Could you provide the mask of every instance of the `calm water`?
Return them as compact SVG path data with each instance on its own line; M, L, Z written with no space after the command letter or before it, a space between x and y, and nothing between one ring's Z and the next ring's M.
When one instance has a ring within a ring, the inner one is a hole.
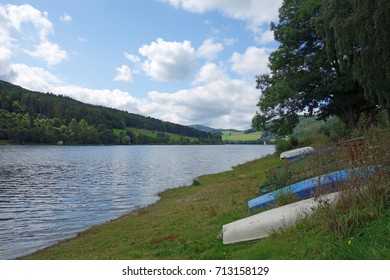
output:
M138 208L158 201L157 193L169 188L191 184L193 178L205 174L215 173L228 170L233 166L274 152L274 146L244 145L224 145L222 146L95 146L85 147L29 146L0 146L0 259L10 259L27 254L54 243L59 240L71 237L95 224L102 223Z

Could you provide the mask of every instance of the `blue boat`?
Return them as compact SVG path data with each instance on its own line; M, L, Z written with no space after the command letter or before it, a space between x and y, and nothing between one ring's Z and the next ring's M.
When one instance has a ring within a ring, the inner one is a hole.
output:
M366 167L365 169L357 168L332 172L327 174L311 178L291 185L269 193L248 201L248 209L251 213L251 211L257 208L264 207L266 208L270 206L275 203L276 199L281 195L291 193L298 197L300 199L306 199L312 197L315 193L318 186L322 186L326 192L333 192L338 190L340 183L345 181L349 178L354 174L362 178L367 177L369 173L374 171L376 169L373 167Z

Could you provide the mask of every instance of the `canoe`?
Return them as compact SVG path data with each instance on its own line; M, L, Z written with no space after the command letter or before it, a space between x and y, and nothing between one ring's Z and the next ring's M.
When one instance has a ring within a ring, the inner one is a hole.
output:
M367 167L365 168L357 168L332 172L327 174L311 178L291 185L269 193L258 197L248 201L248 209L250 212L257 208L264 207L268 207L276 202L277 198L281 195L291 193L298 197L300 199L306 199L312 196L316 193L318 186L324 187L323 191L328 192L333 192L338 190L340 183L345 181L349 178L354 174L362 178L366 176L376 168L372 167Z
M289 227L295 223L301 218L312 214L316 208L320 205L320 201L324 201L331 203L336 200L340 193L338 192L320 196L320 199L311 198L269 210L243 219L224 225L221 232L223 244L229 244L260 239L267 237L272 233L282 228Z
M305 147L283 152L280 155L280 159L286 159L291 160L295 158L300 157L311 153L315 150L313 148L308 146L309 147Z

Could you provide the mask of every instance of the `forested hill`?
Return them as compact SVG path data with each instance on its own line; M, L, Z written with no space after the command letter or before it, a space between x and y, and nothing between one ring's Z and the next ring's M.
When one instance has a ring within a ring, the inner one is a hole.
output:
M96 106L80 102L68 97L55 95L50 93L43 93L31 91L0 80L0 140L13 143L78 144L186 144L190 143L199 144L217 144L222 143L221 137L215 134L202 131L186 126L163 121L153 118L101 106ZM133 132L132 129L141 129L155 132L158 137Z

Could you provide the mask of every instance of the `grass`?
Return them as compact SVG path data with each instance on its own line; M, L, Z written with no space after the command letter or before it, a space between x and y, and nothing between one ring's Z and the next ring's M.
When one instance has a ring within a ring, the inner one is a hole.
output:
M10 143L10 141L8 140L0 140L0 145L9 145Z
M70 239L31 255L24 259L208 259L390 259L390 201L388 168L381 168L379 172L363 181L357 177L346 185L346 195L333 205L325 205L311 217L304 219L288 229L283 229L262 240L229 245L224 245L217 238L223 225L244 217L248 216L246 201L258 195L258 187L267 182L267 175L269 169L281 164L276 154L235 167L232 171L196 178L191 186L168 190L160 194L161 199L158 203L138 210L111 222L96 226L80 234L75 238ZM369 147L377 147L373 149L366 149L361 154L365 165L371 165L379 161L388 160L387 149L390 138L388 134L375 137ZM346 163L353 164L349 158Z
M261 135L261 132L246 133L242 132L232 131L224 131L222 135L222 140L225 141L251 141L260 139Z
M126 130L122 129L113 129L113 132L115 136L119 137L121 133L126 133Z

